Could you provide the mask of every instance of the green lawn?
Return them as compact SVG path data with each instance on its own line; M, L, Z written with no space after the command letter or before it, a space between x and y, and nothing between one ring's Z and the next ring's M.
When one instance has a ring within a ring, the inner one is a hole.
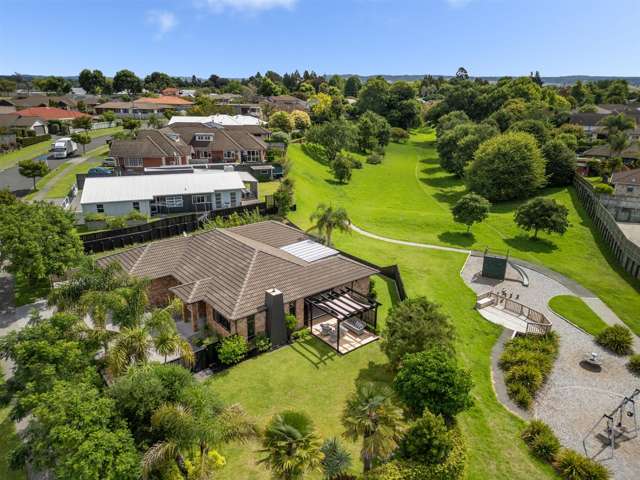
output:
M560 295L552 298L549 302L549 307L555 312L584 330L591 335L595 336L602 330L608 326L581 298L570 295Z
M47 153L51 147L52 140L48 140L0 155L0 171L13 167L20 161L34 158Z
M521 202L500 203L494 206L487 221L473 227L471 236L465 233L465 227L453 222L449 207L466 192L463 182L440 168L435 147L435 133L423 132L413 136L409 144L390 144L382 165L364 165L363 169L353 171L353 178L347 186L335 183L327 166L305 155L300 144L292 144L287 152L293 164L292 173L296 188L296 201L298 210L290 215L293 221L303 227L309 226L308 216L318 203L323 202L345 207L354 223L364 229L374 233L398 239L480 250L489 247L529 261L545 265L572 278L594 292L628 324L636 333L640 334L640 283L622 270L599 237L591 229L592 224L572 188L547 189L541 194L563 204L569 209L571 226L564 236L542 234L539 241L531 240L528 235L517 228L513 221L514 210Z
M75 183L76 179L76 174L87 173L92 167L100 166L103 160L107 156L109 149L109 145L104 145L86 153L87 160L81 163L66 169L65 173L47 193L45 197L47 199L61 198L65 197Z
M111 135L124 130L122 126L115 126L117 127L113 127L102 129L92 130L88 132L90 137L94 138Z
M9 457L11 450L17 446L19 441L15 431L14 423L9 417L9 407L5 408L0 408L0 479L5 480L22 480L26 479L26 473L23 471L14 471L9 468ZM0 386L4 382L1 369L0 370Z
M266 195L272 195L276 191L280 184L280 181L274 180L275 181L261 182L258 185L259 198L263 201Z

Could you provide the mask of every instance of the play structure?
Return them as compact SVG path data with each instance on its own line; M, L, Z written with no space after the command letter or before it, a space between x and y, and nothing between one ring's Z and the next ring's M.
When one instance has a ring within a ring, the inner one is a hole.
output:
M594 458L606 449L610 449L610 454L609 459L613 459L616 443L633 439L638 436L638 427L636 406L636 402L640 400L640 389L635 389L633 393L629 396L624 398L615 409L608 414L604 413L583 439L583 447L587 456ZM594 453L593 449L589 449L587 444L589 439L593 437L598 440L601 448Z
M486 247L483 257L482 276L487 278L491 278L501 280L505 280L507 266L509 259L509 251L506 255L502 255L495 252L492 252Z

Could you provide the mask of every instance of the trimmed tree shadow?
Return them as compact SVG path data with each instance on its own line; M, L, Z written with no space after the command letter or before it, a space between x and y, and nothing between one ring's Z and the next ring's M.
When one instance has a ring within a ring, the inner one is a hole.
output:
M445 243L452 245L463 247L471 247L475 242L475 235L471 232L462 232L448 231L442 233L438 235L438 239Z
M292 343L290 347L303 358L313 365L315 368L319 368L323 365L327 364L328 361L335 359L337 353L328 345L321 340L313 336L310 337L310 338Z
M389 384L392 382L394 375L388 363L384 364L376 363L369 361L367 367L360 370L355 380L356 387L366 383L378 383Z
M348 183L344 183L334 179L325 179L324 181L329 184L335 186L344 186L348 185Z
M547 239L540 238L534 239L526 234L519 234L521 235L503 240L506 244L513 248L521 251L537 253L550 253L558 248L556 244Z

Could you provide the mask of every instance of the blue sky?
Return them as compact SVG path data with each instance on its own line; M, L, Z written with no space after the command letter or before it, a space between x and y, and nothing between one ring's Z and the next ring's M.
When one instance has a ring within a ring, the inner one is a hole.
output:
M400 74L453 74L461 64L473 75L521 75L537 69L544 75L589 74L596 75L639 75L637 37L640 0L231 0L2 0L0 73L75 75L84 67L101 69L107 76L128 67L141 77L157 69L173 75L196 75L206 77L213 73L230 77L248 76L258 71L286 71L312 69L319 73Z

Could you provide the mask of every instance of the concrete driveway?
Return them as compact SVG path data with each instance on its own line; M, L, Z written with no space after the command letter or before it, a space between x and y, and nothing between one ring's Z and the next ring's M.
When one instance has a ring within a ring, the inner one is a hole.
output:
M33 180L22 176L19 172L18 166L15 166L0 172L0 190L7 188L19 197L25 196L31 192L33 188ZM93 138L90 144L86 145L86 151L90 151L103 145L112 137L109 136ZM53 159L52 155L47 154L40 157L46 158L49 166L52 170L71 159ZM82 147L79 145L78 153L82 155Z

